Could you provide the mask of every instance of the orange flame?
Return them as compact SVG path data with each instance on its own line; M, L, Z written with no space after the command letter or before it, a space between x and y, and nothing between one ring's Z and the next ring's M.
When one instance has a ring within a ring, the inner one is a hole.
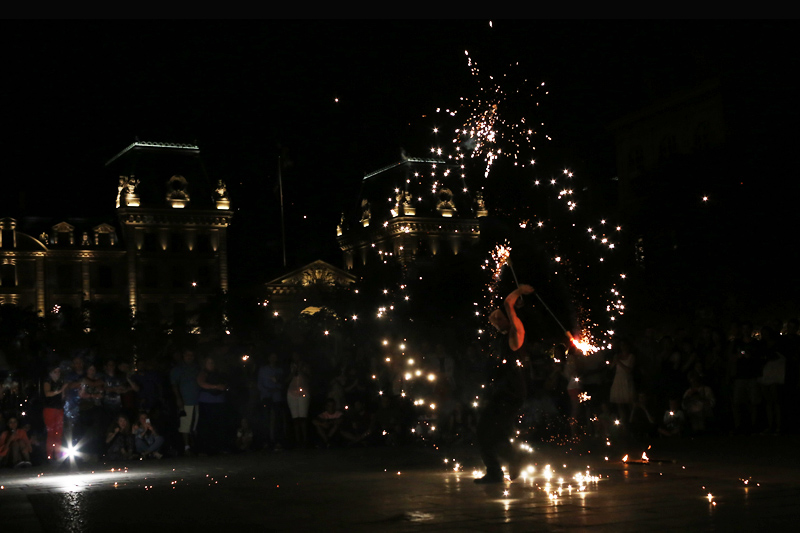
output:
M570 334L568 334L572 344L579 350L580 350L586 355L595 352L599 350L599 348L593 345L584 337L583 339L579 340Z

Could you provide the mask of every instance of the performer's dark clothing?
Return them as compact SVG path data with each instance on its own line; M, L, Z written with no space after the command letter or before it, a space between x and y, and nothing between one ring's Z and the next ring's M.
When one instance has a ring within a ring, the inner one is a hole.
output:
M494 357L494 368L490 369L490 382L488 386L488 394L477 425L477 439L482 459L487 469L486 478L502 478L501 459L511 463L516 455L510 441L513 436L519 413L527 394L526 380L522 367L516 362L522 358L525 344L516 351L512 351L508 343L508 334L502 334L499 340L501 344Z

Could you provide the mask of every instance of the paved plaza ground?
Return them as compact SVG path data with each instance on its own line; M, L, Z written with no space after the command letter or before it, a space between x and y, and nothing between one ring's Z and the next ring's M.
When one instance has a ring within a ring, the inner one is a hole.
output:
M0 471L0 525L4 531L26 532L241 531L466 531L748 531L777 527L795 527L800 514L800 459L797 455L800 438L751 436L672 441L656 440L649 450L627 445L627 450L597 442L573 446L534 447L525 477L498 485L474 485L472 471L481 467L475 448L465 446L446 449L419 446L295 451L156 460L70 469L51 467ZM641 460L641 452L647 453L650 463L622 463L621 452Z

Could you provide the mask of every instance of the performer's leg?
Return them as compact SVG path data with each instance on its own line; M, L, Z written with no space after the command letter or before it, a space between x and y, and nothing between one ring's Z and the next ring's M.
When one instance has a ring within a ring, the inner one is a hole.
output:
M501 411L496 404L490 402L485 407L479 419L477 430L477 440L482 459L486 468L486 473L484 477L475 480L476 483L492 483L503 481L503 476L499 458L499 452L503 441L507 441L507 436L503 434L502 426L499 422L499 415L501 415Z
M499 482L503 480L503 474L501 466L501 459L507 462L509 466L509 475L512 480L519 476L521 465L521 455L512 445L510 440L513 436L518 412L520 406L507 403L494 402L487 405L479 421L477 431L477 437L482 459L487 469L486 476L475 481L479 483Z
M499 434L503 436L502 440L498 442L498 456L508 464L508 471L510 479L513 480L519 476L521 468L522 456L519 450L512 445L511 439L516 437L515 427L517 427L518 415L521 405L511 404L503 404L501 411L497 417L500 422L501 428Z

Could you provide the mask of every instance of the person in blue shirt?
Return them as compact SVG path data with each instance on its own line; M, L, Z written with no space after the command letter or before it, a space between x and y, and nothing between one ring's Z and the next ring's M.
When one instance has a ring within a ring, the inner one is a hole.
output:
M258 372L257 383L263 410L262 420L265 434L265 448L280 449L285 437L286 415L286 397L285 386L287 378L284 368L279 365L277 354L273 352L269 354L268 364L261 367Z

